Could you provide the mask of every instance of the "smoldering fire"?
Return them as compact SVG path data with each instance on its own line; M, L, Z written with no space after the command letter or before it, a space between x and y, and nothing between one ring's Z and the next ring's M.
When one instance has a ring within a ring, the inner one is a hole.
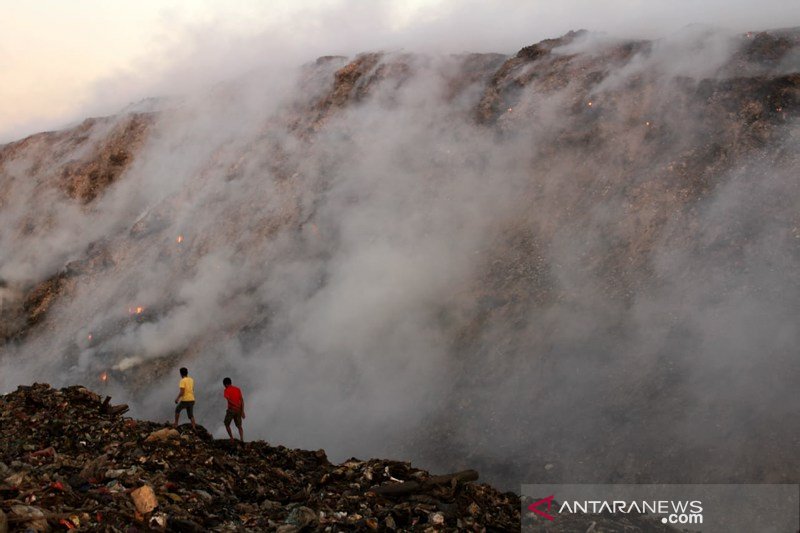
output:
M296 71L258 71L159 110L89 121L65 132L45 134L0 148L0 274L11 305L3 307L0 387L44 378L57 385L95 378L107 369L125 373L125 383L108 380L108 388L140 417L162 417L179 365L190 366L199 394L217 390L220 376L230 375L247 394L252 435L293 446L326 448L332 456L401 456L446 471L467 460L489 480L512 486L526 479L637 480L764 480L796 475L795 452L783 446L799 433L789 414L796 406L799 281L796 221L798 130L797 31L742 34L693 29L660 41L625 41L579 32L524 48L519 53L447 56L376 53L351 58L325 57ZM197 403L197 418L214 419L212 400Z

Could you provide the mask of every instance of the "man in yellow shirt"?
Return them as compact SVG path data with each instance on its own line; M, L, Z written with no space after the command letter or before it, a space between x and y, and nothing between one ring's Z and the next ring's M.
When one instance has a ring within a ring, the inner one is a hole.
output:
M188 376L188 369L183 366L180 370L181 379L179 385L180 389L175 401L177 405L175 411L175 419L174 426L177 427L179 422L180 412L185 408L194 430L195 428L195 419L193 413L193 409L195 401L195 397L193 391L194 383L192 378Z

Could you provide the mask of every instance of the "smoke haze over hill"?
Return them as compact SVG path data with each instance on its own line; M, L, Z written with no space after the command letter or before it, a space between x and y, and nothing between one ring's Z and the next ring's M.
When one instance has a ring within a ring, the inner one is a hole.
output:
M583 27L621 37L653 39L671 35L692 23L744 32L800 25L800 4L790 0L705 0L701 2L682 0L563 0L558 2L519 0L410 0L405 2L337 0L274 0L268 3L258 2L121 0L112 5L98 0L87 0L77 5L59 2L9 5L0 24L0 61L5 77L0 93L0 144L40 131L58 129L89 116L113 114L131 102L154 96L183 94L267 65L295 66L326 54L352 55L373 49L431 53L497 52L511 55L521 46Z
M293 446L325 448L334 459L352 455L405 457L442 470L477 465L488 479L512 487L525 481L796 481L798 338L800 225L799 192L800 35L796 30L744 33L693 26L660 40L631 40L582 31L523 48L516 54L380 53L324 58L297 68L287 59L196 93L148 102L111 118L91 119L66 131L37 135L0 149L0 390L37 380L60 385L89 381L131 404L137 417L168 418L179 366L188 366L197 381L199 421L218 433L222 376L228 375L246 391L250 435Z

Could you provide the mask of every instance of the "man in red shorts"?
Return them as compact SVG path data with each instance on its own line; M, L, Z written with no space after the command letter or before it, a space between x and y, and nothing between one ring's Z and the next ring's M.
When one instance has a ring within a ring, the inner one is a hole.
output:
M223 381L224 389L224 396L227 401L227 409L224 421L226 429L232 443L234 439L230 426L231 421L234 421L239 433L240 439L244 443L242 421L245 417L244 402L241 391L238 387L233 386L230 378L226 377Z

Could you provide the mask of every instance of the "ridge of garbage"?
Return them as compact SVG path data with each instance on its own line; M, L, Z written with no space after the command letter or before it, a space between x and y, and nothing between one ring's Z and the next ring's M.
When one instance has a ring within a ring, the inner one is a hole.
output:
M330 462L323 450L310 451L273 446L263 440L243 443L214 439L203 427L179 426L124 417L127 406L115 405L81 385L56 389L47 384L32 384L0 397L0 531L199 531L323 531L386 530L441 531L448 530L503 531L520 529L520 498L512 492L503 493L487 485L474 483L478 472L468 471L437 477L406 462L379 459L361 460L353 458L337 465Z

